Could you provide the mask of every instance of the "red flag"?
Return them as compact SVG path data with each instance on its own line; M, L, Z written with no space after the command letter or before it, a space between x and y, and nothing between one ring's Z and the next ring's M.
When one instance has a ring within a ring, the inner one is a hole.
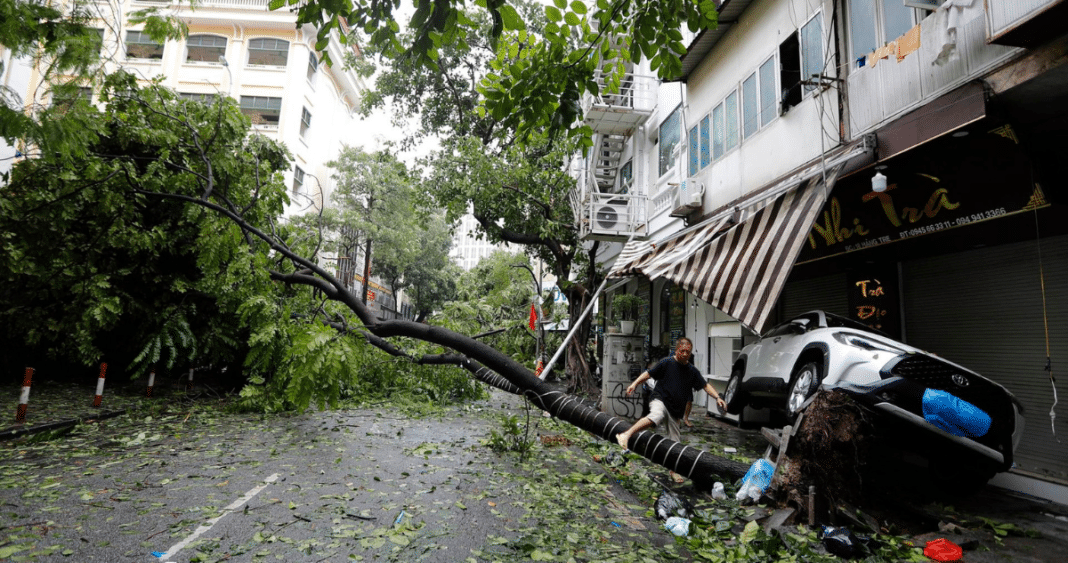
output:
M529 322L529 327L531 330L535 330L535 324L537 320L537 315L535 306L532 302L530 313Z

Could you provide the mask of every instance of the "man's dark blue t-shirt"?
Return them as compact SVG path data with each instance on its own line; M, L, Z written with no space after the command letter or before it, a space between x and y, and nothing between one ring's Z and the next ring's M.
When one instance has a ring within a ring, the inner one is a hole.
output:
M657 381L651 398L661 400L672 417L678 419L684 417L686 404L692 400L692 391L703 389L707 383L695 365L688 363L684 365L678 362L673 356L669 356L649 370L650 377Z

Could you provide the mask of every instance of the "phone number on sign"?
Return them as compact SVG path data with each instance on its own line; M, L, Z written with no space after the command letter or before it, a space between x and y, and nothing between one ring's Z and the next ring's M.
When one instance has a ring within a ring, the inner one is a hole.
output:
M992 209L981 213L977 213L967 216L957 218L953 220L953 224L958 226L980 221L1005 215L1007 211L1003 208Z

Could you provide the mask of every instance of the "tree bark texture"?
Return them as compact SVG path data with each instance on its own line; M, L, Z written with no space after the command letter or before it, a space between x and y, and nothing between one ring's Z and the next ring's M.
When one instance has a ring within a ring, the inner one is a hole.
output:
M485 367L470 362L466 368L479 380L514 394L525 396L531 403L554 416L605 440L615 443L615 435L626 430L633 424L626 420L608 415L584 404L575 397L551 388L539 380L531 387L525 390ZM632 436L629 445L631 451L692 480L700 487L711 486L718 476L732 481L742 478L749 469L748 465L716 456L702 450L676 442L646 429Z

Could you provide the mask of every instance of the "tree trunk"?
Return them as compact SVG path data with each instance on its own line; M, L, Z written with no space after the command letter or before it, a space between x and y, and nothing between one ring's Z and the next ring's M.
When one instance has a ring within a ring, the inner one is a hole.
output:
M629 421L608 415L583 404L580 400L561 391L552 390L547 384L535 378L530 387L524 390L507 379L474 362L469 362L465 367L479 380L509 392L526 397L532 404L558 418L592 434L614 443L616 434L626 430L633 424ZM750 467L746 464L719 457L699 449L676 442L646 429L634 435L629 442L630 450L664 467L689 478L700 488L709 488L716 479L734 481L743 477Z
M362 290L361 302L366 306L367 303L368 291L370 280L371 258L372 244L372 240L368 237L366 244L365 261L364 266Z

